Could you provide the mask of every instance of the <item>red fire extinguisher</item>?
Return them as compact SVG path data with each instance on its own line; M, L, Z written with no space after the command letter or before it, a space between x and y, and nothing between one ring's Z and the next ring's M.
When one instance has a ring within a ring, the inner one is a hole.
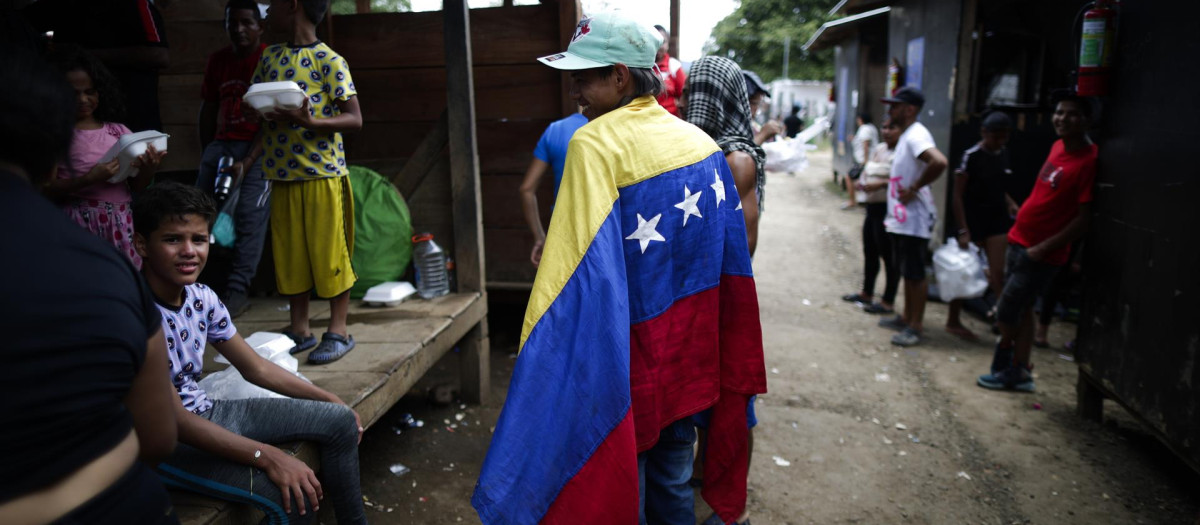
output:
M888 66L887 70L888 74L887 79L887 84L885 96L889 97L895 94L901 86L901 78L903 73L903 69L897 58L893 57L891 62Z
M1103 96L1108 94L1108 86L1117 12L1112 7L1110 0L1097 0L1094 6L1084 14L1081 41L1076 91L1079 96Z

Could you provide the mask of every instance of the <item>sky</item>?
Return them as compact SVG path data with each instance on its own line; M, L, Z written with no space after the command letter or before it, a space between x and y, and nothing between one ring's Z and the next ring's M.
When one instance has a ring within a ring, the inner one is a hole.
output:
M679 59L685 61L693 61L701 57L702 49L716 23L732 12L738 5L738 0L681 0L679 43ZM585 14L606 10L621 10L649 25L658 24L668 28L670 24L670 0L580 0ZM437 10L441 9L441 0L410 0L414 11ZM468 0L472 7L499 3L503 0ZM517 5L528 2L536 4L536 0L517 0Z

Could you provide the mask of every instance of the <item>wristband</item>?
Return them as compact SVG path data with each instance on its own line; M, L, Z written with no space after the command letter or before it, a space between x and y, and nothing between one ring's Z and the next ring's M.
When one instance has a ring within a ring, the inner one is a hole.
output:
M963 229L959 229L957 232L958 235L969 234L969 230L965 228L961 228Z

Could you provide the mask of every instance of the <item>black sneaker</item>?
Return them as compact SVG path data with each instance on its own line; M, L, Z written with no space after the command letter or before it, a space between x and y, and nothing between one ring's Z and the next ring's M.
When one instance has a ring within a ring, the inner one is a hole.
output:
M223 302L231 317L235 319L245 313L250 308L250 302L245 292L233 291L228 293Z
M898 332L904 330L909 327L904 321L902 317L898 315L883 319L876 324L881 327L890 329Z
M998 340L994 350L994 356L990 371L993 376L1004 370L1012 366L1014 353L1012 345L1003 348Z

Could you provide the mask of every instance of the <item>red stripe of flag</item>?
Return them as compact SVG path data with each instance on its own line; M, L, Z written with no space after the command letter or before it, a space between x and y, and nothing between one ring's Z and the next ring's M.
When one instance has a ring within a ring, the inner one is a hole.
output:
M159 43L163 40L153 16L148 0L138 0L138 10L147 41L151 43Z
M638 523L639 480L636 455L634 448L633 416L630 411L595 451L580 470L563 488L540 522L546 524L578 525L623 523L627 524Z
M630 369L632 408L636 430L638 453L646 451L657 442L661 430L681 418L689 416L711 406L718 397L720 360L718 326L719 286L714 287L675 301L672 306L660 315L631 327Z

